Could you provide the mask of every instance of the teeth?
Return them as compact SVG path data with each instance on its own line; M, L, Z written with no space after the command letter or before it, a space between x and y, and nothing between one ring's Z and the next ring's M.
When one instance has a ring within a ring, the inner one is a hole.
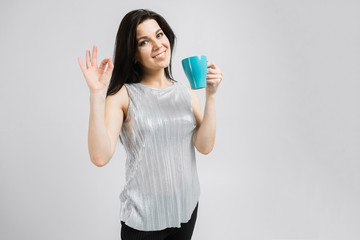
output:
M155 57L155 58L163 56L165 53L166 52L164 52L160 54L156 56Z

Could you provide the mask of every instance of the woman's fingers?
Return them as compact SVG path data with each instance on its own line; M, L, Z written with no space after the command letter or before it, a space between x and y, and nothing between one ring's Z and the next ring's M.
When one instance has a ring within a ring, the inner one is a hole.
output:
M221 75L219 74L207 74L207 79L221 79Z
M81 58L79 56L78 58L78 62L83 73L85 75L86 68L82 62Z
M213 61L209 61L207 65L209 66L207 67L211 67L207 70L207 78L212 79L218 79L222 80L223 73L222 72L215 64Z
M108 67L105 73L106 74L111 74L113 70L114 66L111 58L109 58L108 61Z
M107 70L106 70L105 74L111 74L111 73L113 70L114 66L112 62L111 58L108 58L104 59L101 63L101 64L99 68L100 69L103 71L105 71L106 64L108 64Z
M92 66L97 66L97 48L95 44L93 47L93 52L91 62Z
M216 74L217 73L222 74L221 70L219 68L215 69L209 68L207 69L207 73L212 73Z
M217 85L217 82L215 80L207 79L207 84L215 86Z
M208 61L207 66L210 67L212 68L210 69L216 69L217 67L213 61Z
M105 71L105 67L108 61L107 57L106 59L103 60L100 65L99 68L100 69L103 71Z
M216 92L219 85L222 80L223 73L222 72L215 64L214 62L210 61L209 61L207 65L208 65L209 69L207 69L207 77L206 79L208 88L207 89L207 93L213 94Z
M92 66L90 60L90 51L88 50L86 50L86 62L87 68L90 68Z

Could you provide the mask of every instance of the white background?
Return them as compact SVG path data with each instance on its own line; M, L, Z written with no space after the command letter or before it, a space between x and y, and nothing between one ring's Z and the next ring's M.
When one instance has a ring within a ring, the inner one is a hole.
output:
M259 240L292 239L350 240L360 239L360 162L360 13L360 1L280 0L264 1L143 1L1 1L0 6L0 67L1 71L0 104L0 192L0 239L9 240L31 239L72 240L118 240L120 231L119 214L119 195L125 183L124 166L126 154L119 141L114 157L105 167L99 168L91 163L87 147L89 112L89 90L77 61L80 56L85 63L85 51L96 44L98 48L98 62L113 55L115 38L121 20L126 13L136 8L148 8L164 16L176 34L177 40L173 61L174 77L179 81L188 82L181 68L181 59L192 55L205 54L220 67L224 75L216 96L217 131L215 149L208 155L197 154L201 191L198 216L193 236L194 240L235 239ZM205 97L204 90L197 90L198 95L204 111Z

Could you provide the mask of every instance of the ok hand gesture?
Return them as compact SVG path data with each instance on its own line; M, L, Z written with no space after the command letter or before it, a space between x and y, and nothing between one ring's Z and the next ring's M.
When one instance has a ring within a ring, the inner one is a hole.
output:
M81 69L85 78L91 94L104 94L105 97L108 88L114 66L111 58L107 58L102 61L99 67L97 65L97 48L94 44L93 49L93 53L90 60L90 52L88 49L86 52L86 68L84 65L80 57L78 57L78 61ZM105 70L106 64L108 66L106 72Z

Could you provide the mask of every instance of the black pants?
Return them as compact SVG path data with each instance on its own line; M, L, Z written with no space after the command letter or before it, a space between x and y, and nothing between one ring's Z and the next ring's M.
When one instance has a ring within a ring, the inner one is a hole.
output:
M132 228L128 226L122 221L121 222L122 227L121 228L121 239L124 240L190 240L192 236L195 224L197 218L198 202L193 212L190 220L186 223L181 223L181 228L167 228L162 230L154 231L143 231Z

